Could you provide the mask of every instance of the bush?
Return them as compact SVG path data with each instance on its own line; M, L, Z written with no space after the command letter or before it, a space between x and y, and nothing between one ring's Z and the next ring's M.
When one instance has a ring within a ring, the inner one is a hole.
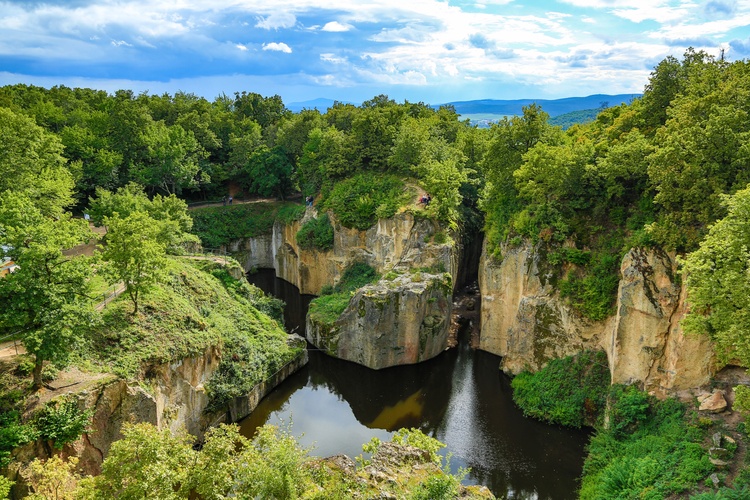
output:
M323 203L324 208L330 208L344 227L366 230L375 224L379 218L393 217L400 207L409 201L410 195L406 189L404 183L399 177L383 174L378 175L368 174L361 174L337 183Z
M324 324L333 324L348 306L354 291L378 280L379 276L375 269L362 261L351 265L345 270L339 282L335 287L325 286L321 291L321 295L311 301L309 308L309 314L312 319Z
M81 410L76 400L72 398L64 398L54 403L48 403L44 408L36 420L36 425L42 438L52 441L55 449L61 449L64 445L72 442L79 438L89 425L93 414L93 410Z
M675 498L694 488L707 477L714 468L701 444L706 434L705 430L685 418L685 406L673 399L657 401L634 387L613 386L610 395L610 424L608 428L600 427L590 442L585 463L580 495L580 499L621 498Z
M512 380L513 400L523 411L525 415L552 423L575 427L580 427L586 424L593 425L604 410L610 379L610 375L605 352L586 351L577 355L551 361L545 368L536 373L522 372Z
M14 448L34 440L38 437L39 433L35 426L21 423L20 416L17 411L8 411L0 414L0 468L7 466L10 461L10 454Z
M334 238L334 230L328 215L325 214L317 219L313 218L305 222L296 235L296 240L299 246L304 249L316 249L322 251L326 251L333 248Z
M200 239L205 248L217 248L228 244L234 240L253 237L270 232L276 219L286 223L301 217L305 209L303 205L291 203L250 203L227 206L195 208L189 212L193 220L193 231Z

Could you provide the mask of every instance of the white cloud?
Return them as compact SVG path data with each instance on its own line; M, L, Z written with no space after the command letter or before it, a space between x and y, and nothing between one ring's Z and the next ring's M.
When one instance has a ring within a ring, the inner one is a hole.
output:
M274 13L264 18L260 17L255 27L270 30L272 29L277 30L281 28L292 28L296 23L296 17L294 14L287 12L280 12L278 13Z
M320 58L322 61L329 62L336 64L339 64L347 62L347 59L344 57L339 57L332 53L321 53Z
M261 48L265 51L277 51L287 53L292 53L292 49L285 43L281 42L280 43L274 42L269 43L264 43Z
M321 29L322 31L333 32L345 32L351 30L352 26L348 24L343 24L336 21L332 21L325 24Z
M248 51L248 47L246 45L240 44L236 44L235 47L241 51Z
M132 47L133 45L123 40L113 40L112 39L111 44L116 47L124 46L128 47Z

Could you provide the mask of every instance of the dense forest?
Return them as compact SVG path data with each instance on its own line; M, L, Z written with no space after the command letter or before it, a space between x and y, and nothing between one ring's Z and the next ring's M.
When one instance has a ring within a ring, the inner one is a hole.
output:
M130 305L117 322L137 314L155 283L180 274L181 264L165 264L165 255L180 253L198 241L190 232L212 223L187 212L188 203L259 197L284 199L314 196L316 204L345 226L362 229L394 213L420 190L432 195L426 214L465 234L483 228L489 255L501 260L504 246L530 240L543 247L561 293L582 316L599 321L612 314L622 255L633 246L656 246L681 255L693 309L684 327L691 332L711 335L722 362L750 366L750 292L748 248L750 241L750 62L731 62L689 49L681 60L669 56L655 67L640 100L601 110L593 121L564 129L552 125L543 109L535 104L487 129L474 128L450 107L433 108L424 103L396 102L381 94L359 106L337 103L323 113L316 110L288 111L280 98L242 92L209 100L191 94L137 95L125 89L111 94L91 89L13 85L0 88L0 234L3 254L21 267L0 281L0 336L17 332L36 362L30 370L36 387L41 387L45 360L64 366L80 332L103 328L88 291L97 283L92 270L104 265L108 281L126 283ZM108 229L106 249L91 260L66 257L62 252L92 237L80 216L85 213ZM325 248L331 224L326 217L308 236L311 246ZM225 243L213 227L200 229L205 247ZM245 300L270 310L274 307L245 289ZM3 400L3 411L15 405Z

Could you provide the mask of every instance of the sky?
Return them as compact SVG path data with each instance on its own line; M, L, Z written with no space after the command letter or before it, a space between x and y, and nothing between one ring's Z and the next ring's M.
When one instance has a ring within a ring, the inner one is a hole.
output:
M286 104L322 98L358 103L383 93L396 100L435 104L474 99L550 99L598 94L641 93L653 68L669 54L680 59L688 46L733 60L750 58L750 0L375 0L157 0L70 0L64 1L0 0L0 85L21 83L45 86L87 87L109 91L126 89L153 94L188 92L210 99L240 91L256 92L265 96L280 95Z

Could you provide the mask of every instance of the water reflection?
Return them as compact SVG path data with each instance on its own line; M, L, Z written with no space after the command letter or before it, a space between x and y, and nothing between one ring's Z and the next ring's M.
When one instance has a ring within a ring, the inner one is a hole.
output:
M344 453L354 458L361 453L361 445L374 437L387 440L393 430L403 427L417 427L447 444L447 452L452 453L451 465L454 472L460 467L471 467L466 483L486 484L497 496L518 499L564 499L576 497L577 479L581 472L587 433L553 427L525 418L512 402L509 381L499 370L499 358L488 353L472 350L465 341L457 348L445 352L435 359L415 365L396 367L376 371L311 350L309 365L291 377L264 399L256 411L241 423L242 434L251 436L257 427L266 423L291 423L294 435L304 434L301 440L306 447L315 444L314 455L327 456ZM275 280L272 273L258 280L258 274L249 278L257 284L295 306L288 308L287 325L292 328L304 324L304 315L310 296L299 296L294 287L281 280Z

